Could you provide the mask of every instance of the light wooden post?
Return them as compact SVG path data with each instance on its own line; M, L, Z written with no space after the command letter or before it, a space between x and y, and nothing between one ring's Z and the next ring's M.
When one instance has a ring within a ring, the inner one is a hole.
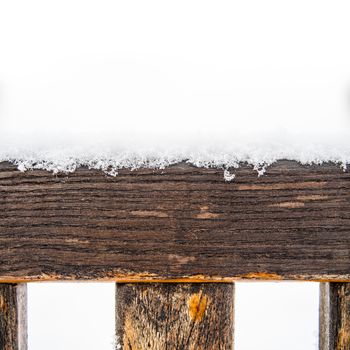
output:
M350 283L340 283L335 282L331 283L320 283L320 320L319 345L320 350L350 350Z
M233 350L234 316L234 283L135 283L133 284L116 284L116 325L117 349L138 350L222 350Z
M27 288L26 284L0 284L0 350L26 350L27 348Z

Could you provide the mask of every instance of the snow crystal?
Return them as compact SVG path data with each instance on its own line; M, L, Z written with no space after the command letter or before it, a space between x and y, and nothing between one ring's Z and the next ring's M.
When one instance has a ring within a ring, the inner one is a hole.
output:
M262 136L246 134L237 135L231 139L227 137L225 142L207 136L182 138L178 135L171 135L146 138L139 137L138 142L128 143L128 135L105 136L104 140L98 142L98 134L87 134L83 137L77 135L63 138L57 135L48 135L36 138L33 134L28 137L18 134L17 139L0 133L0 161L8 161L17 165L20 171L35 169L42 169L57 173L61 172L66 173L74 172L77 167L83 166L100 170L111 176L117 176L119 170L125 168L133 170L143 167L157 169L163 169L171 165L181 162L186 162L198 167L222 169L225 181L232 181L235 177L234 171L243 163L251 165L260 177L264 174L268 166L279 160L294 160L304 164L321 164L325 162L332 162L337 164L345 170L350 161L350 133L344 133L317 135L297 135L289 133L279 133Z
M233 180L235 178L235 174L231 174L226 168L224 171L224 177L225 181L229 182Z

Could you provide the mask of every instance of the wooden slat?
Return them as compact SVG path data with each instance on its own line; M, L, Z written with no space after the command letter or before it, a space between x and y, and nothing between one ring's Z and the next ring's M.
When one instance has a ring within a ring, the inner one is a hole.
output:
M350 283L336 283L321 283L320 292L320 328L319 345L320 350L350 350Z
M234 283L221 283L213 284L199 283L195 284L189 283L161 283L157 284L149 283L135 284L117 284L116 293L116 334L120 349L131 350L195 350L199 349L206 350L233 350L234 319Z
M54 175L45 171L30 171L23 173L8 163L0 164L0 282L65 279L131 281L232 281L238 279L291 279L333 281L350 281L350 171L343 172L338 165L302 166L295 162L281 161L268 168L266 174L260 178L251 167L244 165L235 171L236 177L233 182L224 182L222 170L198 168L183 163L163 170L142 169L134 171L123 169L117 177L106 176L103 172L82 168L69 175Z
M0 349L5 350L27 350L27 293L26 284L0 284Z

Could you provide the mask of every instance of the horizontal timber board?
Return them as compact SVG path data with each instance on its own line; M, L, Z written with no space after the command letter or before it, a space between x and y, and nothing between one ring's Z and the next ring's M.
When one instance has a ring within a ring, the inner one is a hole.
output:
M0 282L12 282L42 280L107 280L123 282L158 281L218 281L232 281L242 279L281 280L350 281L350 172L344 171L336 164L328 164L308 166L289 161L280 161L267 168L265 175L259 177L252 167L244 164L235 170L236 178L231 182L225 182L222 169L199 168L183 163L160 170L142 169L132 171L124 169L114 178L100 171L81 168L70 174L54 174L40 170L21 172L9 163L0 163Z

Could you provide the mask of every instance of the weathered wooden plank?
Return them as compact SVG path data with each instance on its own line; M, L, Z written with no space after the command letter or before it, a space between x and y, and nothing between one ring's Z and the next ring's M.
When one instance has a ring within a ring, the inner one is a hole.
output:
M26 284L0 284L0 349L5 350L27 350L27 292Z
M350 350L350 283L336 283L320 283L320 327L319 340L320 350Z
M214 284L202 283L135 283L133 284L117 284L116 293L116 334L120 349L131 350L192 350L200 349L205 350L233 350L234 318L234 283L218 283Z
M281 161L268 168L266 174L260 178L251 167L244 165L235 171L236 179L230 183L223 181L223 170L198 168L183 163L163 170L142 169L134 171L123 169L117 177L110 177L98 171L82 168L69 175L54 175L45 171L30 171L23 173L8 163L0 163L0 281L12 282L19 281L66 279L130 281L154 280L195 281L232 281L236 279L292 279L334 281L350 281L350 171L343 172L337 165L301 166L295 162Z

